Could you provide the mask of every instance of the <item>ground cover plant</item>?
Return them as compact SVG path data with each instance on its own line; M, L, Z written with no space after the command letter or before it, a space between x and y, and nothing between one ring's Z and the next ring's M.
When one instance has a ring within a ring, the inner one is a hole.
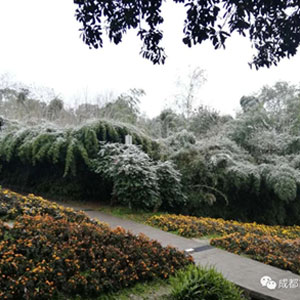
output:
M121 228L111 230L107 225L90 220L85 214L61 207L34 195L25 196L4 189L0 190L1 208L0 233L0 295L1 299L46 299L58 297L61 293L75 297L77 293L83 297L93 297L105 292L115 291L142 281L150 280L156 278L166 278L180 268L186 266L192 262L191 258L171 247L164 248L158 242L149 240L144 236L135 236ZM13 220L13 227L8 226L3 220Z
M236 254L244 254L251 258L264 263L269 264L282 269L289 270L300 275L300 238L292 239L288 239L276 236L255 234L256 233L248 233L244 235L240 233L234 233L220 238L215 238L211 240L211 245L219 247Z
M70 222L77 222L79 223L84 222L94 224L97 222L91 220L87 215L82 212L76 212L70 208L66 208L57 204L54 202L48 201L39 196L35 196L34 194L29 194L25 196L7 189L2 189L0 185L0 219L3 221L7 221L14 220L18 217L25 215L27 216L46 215L50 216L56 219L61 219L63 218Z
M200 218L188 216L163 214L151 216L146 223L166 231L170 231L186 237L221 236L216 238L211 239L211 245L216 246L237 254L244 254L254 259L262 262L268 264L300 274L300 226L274 226L251 223L247 223L210 218Z
M244 235L247 233L252 233L262 235L267 235L276 236L287 239L293 239L300 238L300 226L295 225L293 226L273 226L254 223L246 223L242 222L211 218L187 216L183 215L167 214L163 214L161 215L155 215L149 218L146 223L150 225L158 227L165 231L173 231L185 237L200 237L210 235L221 235L221 236L233 233L239 233Z
M116 216L120 218L127 219L137 222L146 224L147 220L151 217L155 215L156 215L166 214L160 211L156 212L151 212L143 210L138 209L133 211L133 210L123 206L117 206L101 205L97 205L96 208L97 210Z
M157 279L148 282L136 283L133 287L129 287L125 289L120 290L120 291L107 294L101 296L96 300L165 300L169 299L170 295L170 290L171 288L168 280L162 279ZM90 299L81 299L84 300L92 300ZM81 300L80 298L75 300ZM61 299L64 300L66 299Z
M242 291L232 283L225 279L222 274L211 268L210 269L199 266L190 265L185 269L178 271L175 276L171 277L170 280L172 288L171 295L173 300L208 300L212 299L225 300L238 300L247 299L242 295Z

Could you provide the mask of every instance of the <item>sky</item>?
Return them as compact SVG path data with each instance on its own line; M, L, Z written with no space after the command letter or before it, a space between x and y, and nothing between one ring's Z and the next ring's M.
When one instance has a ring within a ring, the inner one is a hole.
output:
M198 67L204 70L206 81L197 94L197 104L208 105L223 114L234 114L239 108L239 101L242 96L253 94L265 85L271 85L278 81L287 81L293 84L299 84L300 53L289 59L284 59L276 66L259 70L251 69L248 64L255 53L247 39L236 35L228 40L225 49L216 50L207 42L195 47L189 48L182 44L184 12L183 6L168 1L163 7L163 14L165 21L163 26L164 36L163 44L168 55L165 65L154 65L149 61L142 58L139 54L141 45L135 32L129 33L120 45L113 45L106 40L102 49L92 50L82 42L79 31L80 25L74 17L76 7L71 0L0 0L0 35L1 39L0 54L0 75L8 73L16 80L28 84L50 87L69 105L79 104L86 99L92 102L97 94L109 94L112 90L116 95L134 88L140 88L145 90L146 96L142 98L141 111L152 117L158 115L161 110L173 103L174 96L178 91L176 84L179 78L187 78L188 71Z

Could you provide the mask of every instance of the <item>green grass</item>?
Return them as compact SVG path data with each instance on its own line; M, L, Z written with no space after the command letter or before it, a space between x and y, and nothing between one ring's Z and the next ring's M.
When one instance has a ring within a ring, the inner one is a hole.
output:
M105 205L101 205L98 209L99 211L107 213L120 218L127 219L140 223L145 223L149 217L165 214L167 214L164 212L148 212L141 210L132 210L126 207L118 206L110 207L112 206Z
M99 211L112 215L116 217L133 221L151 226L150 224L146 224L146 222L149 218L153 216L157 216L165 214L168 214L165 212L148 212L141 210L132 210L126 207L118 206L113 206L113 207L106 205L102 205L98 207ZM209 240L215 238L221 237L221 235L215 234L211 234L211 235L196 237L196 239L205 240ZM179 231L167 231L170 233L175 234L181 236L178 232ZM158 227L152 226L159 229L161 229Z
M96 300L129 300L129 299L133 300L159 299L167 299L170 293L171 288L167 280L163 281L164 280L154 280L156 281L145 283L139 283L135 285L135 286L131 288L125 289L117 293L103 296Z
M96 298L89 298L77 296L68 298L64 295L60 295L57 300L156 300L160 300L169 299L170 295L171 287L168 280L157 279L150 282L138 283L132 287L124 289L115 293L104 294Z
M145 224L150 226L152 225L145 223L150 217L163 215L169 213L160 211L156 212L152 212L146 211L140 209L134 210L127 207L116 205L118 206L111 206L107 204L91 203L84 203L76 201L66 201L65 204L68 205L68 203L72 206L80 206L84 209L94 209L92 210L103 212L116 217L133 221L139 223ZM223 235L214 234L209 235L196 237L196 239L207 240L220 237ZM167 231L170 233L181 236L177 231ZM159 227L153 226L154 227L160 229Z
M165 212L148 212L141 210L132 210L126 207L118 206L111 207L111 206L106 205L102 205L98 207L99 212L100 211L123 219L131 220L136 222L145 224L148 219L153 216L157 216L165 214L168 214ZM196 237L196 239L206 240L221 237L221 235L215 234L211 234L211 235ZM180 234L176 231L167 231L170 233L175 234L180 236ZM155 227L159 229L161 228L157 227ZM152 225L146 224L150 226Z

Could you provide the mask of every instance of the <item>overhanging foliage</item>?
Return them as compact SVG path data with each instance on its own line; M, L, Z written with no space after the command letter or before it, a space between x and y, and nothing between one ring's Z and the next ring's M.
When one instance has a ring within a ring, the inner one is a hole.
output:
M258 53L250 64L257 68L276 64L283 58L295 55L300 42L300 11L298 1L293 0L277 1L261 0L257 1L213 0L198 1L190 0L174 0L175 3L184 4L186 12L183 31L183 41L189 48L193 45L200 44L204 41L209 40L215 48L225 47L226 40L235 32L248 37ZM139 37L143 43L141 51L142 56L150 60L155 64L165 62L166 54L161 44L163 33L160 26L164 21L161 11L163 0L124 1L95 1L73 0L77 7L76 12L76 18L82 25L81 31L83 41L90 47L98 48L103 46L103 33L107 32L110 41L116 44L122 43L123 35L135 28Z

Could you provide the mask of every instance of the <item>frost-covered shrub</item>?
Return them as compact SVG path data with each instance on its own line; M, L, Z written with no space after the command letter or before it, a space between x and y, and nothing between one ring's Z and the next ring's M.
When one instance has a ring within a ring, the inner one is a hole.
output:
M236 143L225 136L219 134L209 138L203 139L197 143L197 147L201 153L215 165L218 165L219 160L223 161L226 160L226 165L232 165L236 161L254 161L250 154Z
M235 164L230 167L226 169L225 173L227 176L227 181L237 189L239 190L250 191L256 193L254 194L259 194L260 187L261 183L261 176L257 167L258 166L252 165L254 164L236 162Z
M102 144L97 158L93 162L93 167L95 172L102 175L113 182L113 190L112 195L114 200L118 203L129 206L131 208L157 209L163 205L164 208L171 208L175 206L183 205L185 201L185 197L182 192L180 177L180 173L174 169L172 163L168 162L155 162L145 153L138 147L134 145L127 145L115 143L111 144Z
M180 150L181 148L185 148L195 144L196 143L196 139L193 133L189 132L185 129L172 135L165 139L164 142L166 145L174 151Z
M266 170L261 167L265 175L266 184L268 188L272 190L279 199L283 201L288 202L295 200L297 195L297 180L299 183L300 172L299 172L287 165L281 165L277 166L271 166Z
M112 184L93 172L91 166L91 160L95 159L100 149L99 141L110 142L124 142L127 134L132 136L133 143L139 145L151 158L160 159L160 147L158 143L144 134L134 126L101 119L83 125L63 128L49 123L45 123L37 125L28 125L16 122L0 131L0 163L3 167L0 173L0 184L17 187L27 192L34 192L58 199L95 200L108 201L111 193Z
M221 202L226 202L226 196L216 188L219 178L223 176L215 169L213 169L211 165L204 155L200 152L198 147L195 145L188 148L184 148L174 153L171 158L179 169L182 175L182 182L184 190L187 195L187 204L185 207L181 207L181 212L197 214L202 213L206 206L211 206L217 199L216 194Z
M272 122L264 111L255 110L250 112L239 115L226 129L226 134L228 137L239 145L247 149L249 148L249 140L256 132L260 132L272 129Z
M220 116L220 114L215 110L207 106L201 105L200 105L193 113L189 119L188 122L188 127L189 131L193 132L197 137L202 137L214 131L218 130L218 127L223 125L225 123L230 120L230 116Z
M95 168L95 172L102 174L107 178L113 181L113 189L112 196L115 201L124 205L128 205L130 208L135 207L141 207L149 209L158 208L161 204L161 200L159 196L159 190L158 179L155 167L148 155L135 146L133 145L111 144L102 145L101 149L98 154L98 158L93 161Z
M262 131L257 131L249 138L248 143L249 151L254 155L259 157L259 156L267 154L271 154L286 155L291 149L295 139L291 135L286 132L282 133L277 132L274 130L266 130Z
M278 83L273 89L267 88L257 97L248 97L241 99L243 111L222 126L217 126L214 131L210 129L205 135L197 135L198 139L196 143L182 144L175 148L169 142L169 149L174 151L170 156L179 168L183 176L183 184L186 190L188 197L185 213L205 216L229 218L273 224L300 224L300 172L299 89L295 95L295 88L289 89L287 84Z
M181 180L181 173L175 169L175 167L173 163L169 161L159 162L156 165L156 171L158 178L160 196L162 203L162 208L169 210L177 210L181 208L186 205L186 197L183 191Z
M300 170L300 155L298 154L293 156L292 157L290 160L290 164L292 168Z
M188 197L187 204L182 212L200 216L220 217L238 219L242 221L254 221L272 224L287 224L300 223L299 215L300 211L299 193L300 183L300 172L295 168L299 162L298 154L283 155L275 154L262 154L259 159L225 136L217 135L199 141L191 147L182 149L174 153L171 157L179 168L183 176L183 184Z

